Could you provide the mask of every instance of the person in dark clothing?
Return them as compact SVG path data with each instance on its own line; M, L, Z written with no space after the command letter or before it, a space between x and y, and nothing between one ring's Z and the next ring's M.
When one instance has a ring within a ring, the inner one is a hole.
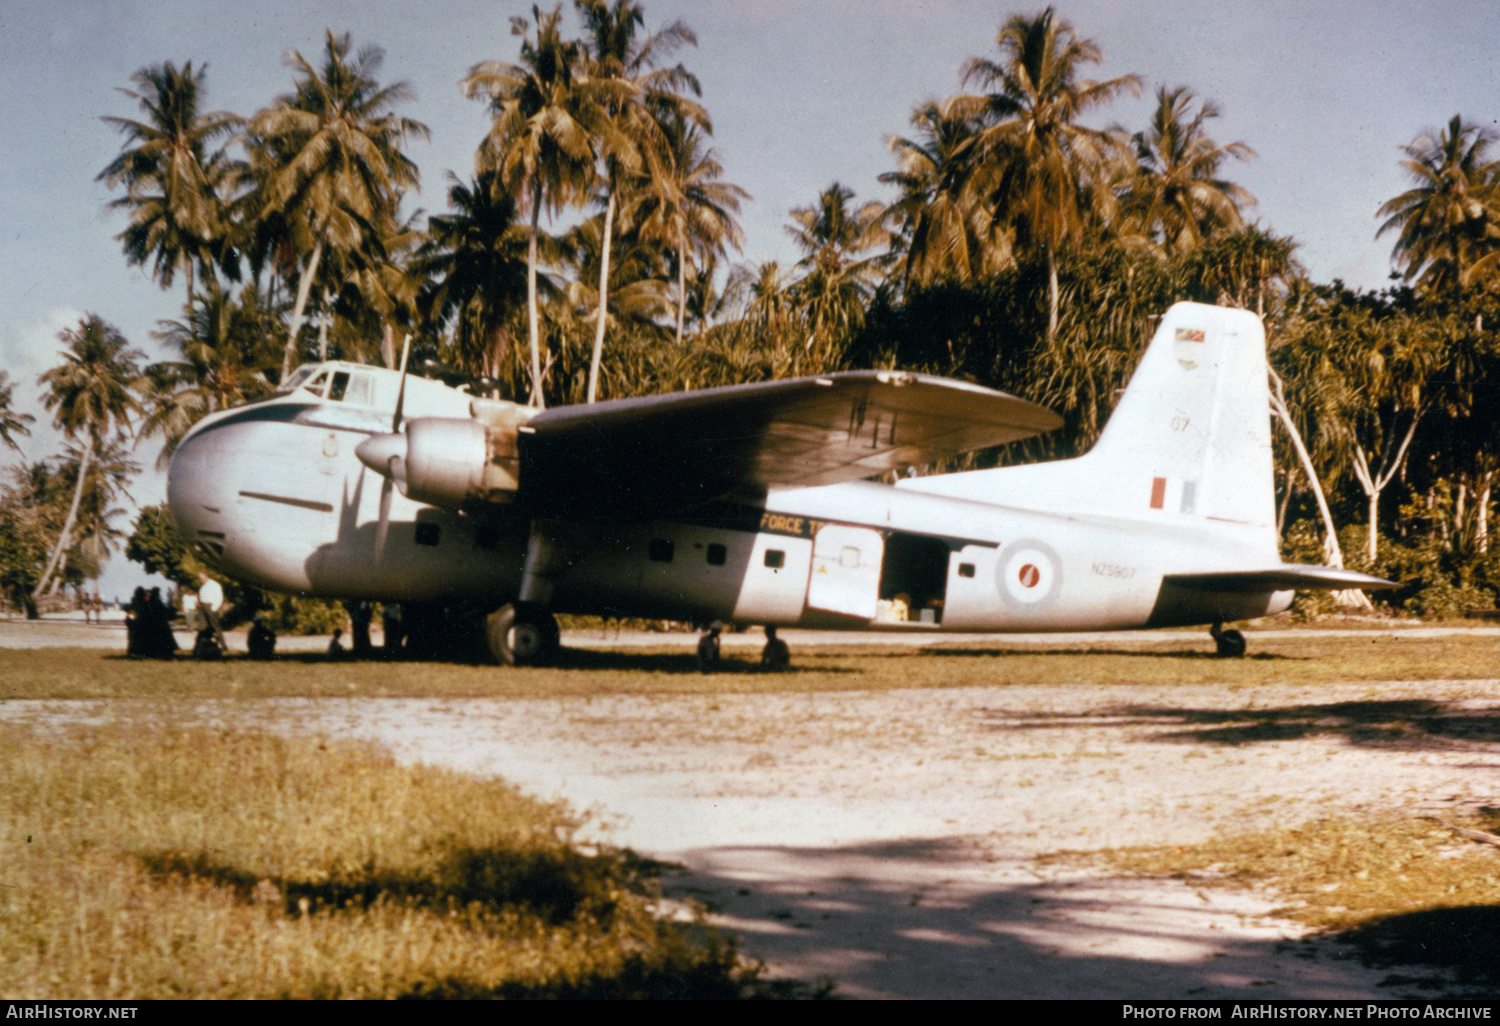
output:
M276 641L275 632L264 623L261 615L256 615L247 635L247 644L249 656L253 659L262 660L269 660L273 658Z
M126 610L127 656L133 658L141 658L146 654L144 650L144 633L143 626L147 605L147 596L145 587L137 587Z
M142 653L146 658L172 659L178 648L171 626L171 611L162 599L160 589L154 587L150 591L145 604L145 613L142 619Z
M373 605L366 601L345 601L343 604L350 618L352 651L353 657L361 659L369 658L373 652L370 637L370 626L373 616Z
M401 653L404 635L404 626L402 621L400 607L395 603L387 603L382 607L383 643L382 654L387 658L394 658Z

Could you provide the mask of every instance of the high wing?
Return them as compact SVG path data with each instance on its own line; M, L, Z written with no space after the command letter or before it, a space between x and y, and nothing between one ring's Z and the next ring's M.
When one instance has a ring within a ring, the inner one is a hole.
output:
M537 414L519 429L519 504L534 515L597 520L639 519L685 511L717 498L778 487L827 486L1037 435L1061 427L1062 419L1048 409L1000 392L953 380L899 372L857 371L821 376L628 399L550 409Z
M1286 564L1263 570L1167 575L1164 582L1199 591L1229 593L1242 593L1295 590L1387 590L1403 587L1400 583L1345 569L1320 566Z

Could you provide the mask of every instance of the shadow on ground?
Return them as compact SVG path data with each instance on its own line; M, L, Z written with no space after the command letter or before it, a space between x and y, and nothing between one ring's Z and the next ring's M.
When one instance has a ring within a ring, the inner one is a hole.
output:
M1232 709L1210 709L1175 706L1118 706L1076 715L1032 714L993 710L981 716L981 722L993 731L1110 727L1136 727L1153 732L1159 741L1234 746L1331 736L1353 746L1415 750L1449 750L1500 745L1500 707L1477 709L1429 700L1379 700Z
M1212 650L1182 650L1172 651L1095 647L1054 648L1037 646L1025 648L943 648L925 647L910 655L946 658L963 657L987 657L1086 656L1108 656L1134 658L1145 660L1202 660L1217 661L1223 658ZM1238 657L1236 661L1308 661L1308 657L1261 652Z
M694 653L614 651L603 649L563 648L555 659L544 668L556 670L622 671L627 672L702 675L697 658ZM307 665L377 663L420 663L484 667L503 670L487 657L435 656L431 658L399 657L388 658L378 654L366 657L356 657L350 654L334 657L323 652L304 651L279 653L273 659L263 662ZM725 655L716 665L712 675L805 674L847 674L861 672L847 667L793 665L778 670L761 665L758 660L741 659ZM212 660L207 664L226 663L255 664L259 662L241 653L233 653L221 660ZM110 661L137 661L123 654L103 656ZM189 662L192 658L185 653L164 662Z
M993 865L984 875L973 871L974 852L959 840L831 848L716 848L687 853L692 870L666 876L668 893L702 903L720 924L741 935L741 951L765 961L773 973L835 982L837 997L1054 999L1391 998L1450 989L1449 973L1429 967L1390 973L1385 967L1419 961L1422 953L1410 945L1376 958L1371 946L1294 938L1273 924L1244 927L1242 895L1166 880L1075 874L1045 880L1022 862ZM1464 910L1489 916L1494 910Z

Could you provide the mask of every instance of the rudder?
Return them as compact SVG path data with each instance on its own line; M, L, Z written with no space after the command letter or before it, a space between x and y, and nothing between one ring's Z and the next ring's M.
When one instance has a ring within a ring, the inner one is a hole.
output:
M1039 510L1094 512L1152 519L1201 518L1274 532L1275 506L1264 329L1258 316L1248 311L1181 302L1166 313L1093 449L1078 459L909 480L901 484L913 490Z

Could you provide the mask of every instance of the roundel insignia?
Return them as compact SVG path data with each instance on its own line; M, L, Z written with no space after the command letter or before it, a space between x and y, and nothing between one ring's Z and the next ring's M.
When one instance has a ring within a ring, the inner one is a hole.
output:
M1061 585L1062 577L1061 562L1056 552L1049 544L1033 539L1014 542L1002 551L998 565L998 582L1000 595L1007 605L1018 611L1029 612L1046 608L1054 601Z

